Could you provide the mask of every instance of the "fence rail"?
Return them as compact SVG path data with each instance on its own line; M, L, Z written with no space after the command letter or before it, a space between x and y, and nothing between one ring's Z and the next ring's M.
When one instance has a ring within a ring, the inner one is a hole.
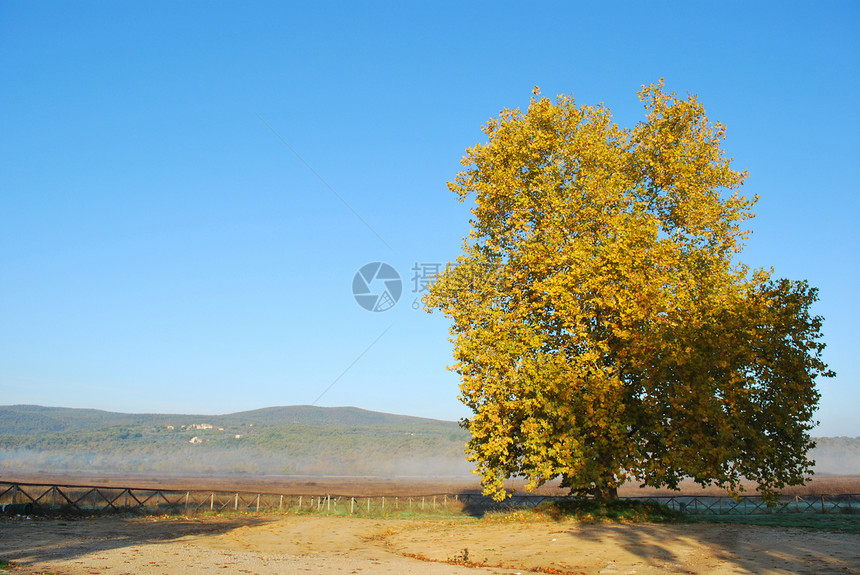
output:
M334 514L369 514L406 512L437 513L468 512L535 507L546 501L565 500L569 497L517 494L501 503L481 494L468 493L407 496L366 496L323 494L290 495L274 493L231 491L183 490L0 482L0 508L7 514L54 513L70 512L90 514L116 512L174 513L189 514L212 512L310 512ZM860 513L860 494L784 496L773 506L768 506L760 496L752 495L737 498L716 496L692 496L684 495L631 497L625 499L655 502L685 514L702 515L797 513Z

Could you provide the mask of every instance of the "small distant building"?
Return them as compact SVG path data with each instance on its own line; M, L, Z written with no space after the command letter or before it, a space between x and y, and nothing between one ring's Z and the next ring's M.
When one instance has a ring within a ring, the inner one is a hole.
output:
M236 434L235 437L237 439L239 439L243 436L240 434Z
M189 441L189 443L194 444L200 444L204 441L202 439L196 436Z

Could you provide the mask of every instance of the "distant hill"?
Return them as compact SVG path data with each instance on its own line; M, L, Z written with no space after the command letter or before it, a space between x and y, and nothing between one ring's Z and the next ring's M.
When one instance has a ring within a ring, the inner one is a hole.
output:
M14 405L10 406L0 406L0 433L7 434L24 434L50 432L79 431L98 428L112 425L133 424L140 424L149 419L157 416L115 413L100 410L51 407L45 407L34 405Z
M414 426L444 429L460 429L457 422L377 412L351 407L282 406L218 415L182 414L132 414L80 408L47 407L35 405L0 406L0 432L18 434L49 431L81 431L98 429L113 426L142 425L180 425L204 421L216 426L278 426L291 425L314 426Z
M352 407L289 406L273 407L221 415L169 414L129 414L90 409L47 407L32 405L0 406L0 433L20 434L49 431L81 431L119 425L166 425L189 421L205 421L221 427L253 424L262 426L282 425L337 426L366 426L425 425L457 428L458 424L453 422L370 411Z
M253 473L261 474L406 475L439 476L464 475L469 469L463 450L469 435L455 422L382 413L350 407L329 408L310 406L275 407L221 415L166 414L127 414L88 409L59 408L28 405L0 406L0 470L78 472L201 474L224 475Z
M167 475L363 475L382 476L405 475L431 477L466 475L471 467L465 460L464 447L470 436L454 422L375 412L351 407L282 406L221 415L167 414L125 414L97 410L18 405L0 406L0 472L70 472L141 473ZM817 446L811 453L818 474L860 474L860 438L816 438Z

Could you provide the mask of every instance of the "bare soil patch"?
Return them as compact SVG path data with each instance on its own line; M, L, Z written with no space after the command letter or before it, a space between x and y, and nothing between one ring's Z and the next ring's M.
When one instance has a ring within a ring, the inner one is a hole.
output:
M860 573L860 549L855 535L805 530L717 524L627 524L545 520L521 522L487 519L370 519L308 515L259 515L225 517L187 518L99 518L79 520L9 519L0 520L0 558L14 563L13 572L83 574L240 573L271 575L283 573L464 574L470 573L643 574L672 573L712 574L759 573Z

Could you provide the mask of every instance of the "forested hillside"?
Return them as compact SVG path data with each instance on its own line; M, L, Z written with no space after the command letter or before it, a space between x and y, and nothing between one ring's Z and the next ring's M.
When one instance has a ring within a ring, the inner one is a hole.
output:
M161 414L125 414L95 410L16 405L0 407L0 472L91 472L178 475L223 475L244 474L275 475L356 475L386 476L403 475L431 477L466 475L470 468L462 451L469 435L454 422L380 413L349 407L328 408L308 406L275 407L223 415ZM819 438L812 454L818 474L860 474L860 438Z
M434 476L461 475L469 472L462 450L468 436L457 423L373 412L354 408L326 408L306 406L276 407L224 415L208 416L181 414L124 414L85 409L51 408L36 406L0 406L0 471L105 472L226 475L237 474L411 475Z

